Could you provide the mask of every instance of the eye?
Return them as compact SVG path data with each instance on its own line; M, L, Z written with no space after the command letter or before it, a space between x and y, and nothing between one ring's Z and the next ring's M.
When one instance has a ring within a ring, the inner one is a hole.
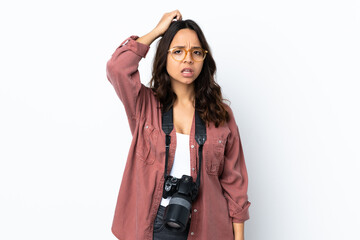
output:
M179 49L175 49L174 51L173 49L173 54L179 55L183 53L183 50Z
M199 50L195 50L192 52L196 55L201 56L203 55L203 52Z

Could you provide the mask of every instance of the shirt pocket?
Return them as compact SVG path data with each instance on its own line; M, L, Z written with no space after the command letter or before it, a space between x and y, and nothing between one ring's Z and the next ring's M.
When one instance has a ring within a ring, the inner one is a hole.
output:
M155 160L156 156L156 145L159 133L159 132L149 121L145 121L144 124L139 127L139 133L137 142L136 147L136 154L144 163L149 164L153 164Z
M221 137L211 137L213 138L209 138L209 143L206 150L204 148L205 152L205 167L208 174L213 175L220 175L220 171L221 171L224 160L226 141L228 139Z

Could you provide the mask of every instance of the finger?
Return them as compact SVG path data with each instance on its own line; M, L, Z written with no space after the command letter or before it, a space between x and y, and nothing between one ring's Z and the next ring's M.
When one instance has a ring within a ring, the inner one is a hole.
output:
M181 20L182 18L181 14L179 13L177 13L176 18L177 20Z
M178 11L179 10L175 10L171 12L168 14L174 17L177 15Z
M173 19L177 18L176 19L176 20L180 20L181 19L181 15L179 11L180 10L174 10L173 13L173 17L174 15Z
M172 19L172 21L178 21L179 20L179 16L177 15L175 15Z
M177 20L181 20L182 18L182 16L179 10L175 10L177 11Z
M177 14L174 10L174 12L172 12L171 17L172 21L173 20L177 19Z

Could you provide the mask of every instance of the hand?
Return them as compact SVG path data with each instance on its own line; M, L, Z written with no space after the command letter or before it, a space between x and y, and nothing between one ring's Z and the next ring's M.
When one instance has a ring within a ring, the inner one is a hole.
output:
M176 18L176 20L182 20L182 16L178 9L174 11L167 13L165 13L157 25L154 30L155 31L157 32L159 36L162 36L166 31L168 29L174 18Z
M157 25L152 31L145 35L137 39L136 41L150 46L153 41L164 34L169 27L174 18L178 19L176 20L181 20L182 18L181 13L177 10L167 13L165 13Z

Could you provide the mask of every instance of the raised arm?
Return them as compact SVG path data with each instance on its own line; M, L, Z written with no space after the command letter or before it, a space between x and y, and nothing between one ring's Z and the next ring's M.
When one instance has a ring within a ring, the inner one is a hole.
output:
M159 37L166 31L173 20L174 19L181 20L181 16L180 11L176 10L169 13L165 13L160 21L154 29L147 34L139 38L138 36L132 36L128 38L117 48L108 61L106 67L107 78L113 86L117 94L124 106L130 126L131 134L134 131L137 117L140 112L141 102L140 95L141 97L140 91L142 87L138 70L139 61L146 55L152 42Z

